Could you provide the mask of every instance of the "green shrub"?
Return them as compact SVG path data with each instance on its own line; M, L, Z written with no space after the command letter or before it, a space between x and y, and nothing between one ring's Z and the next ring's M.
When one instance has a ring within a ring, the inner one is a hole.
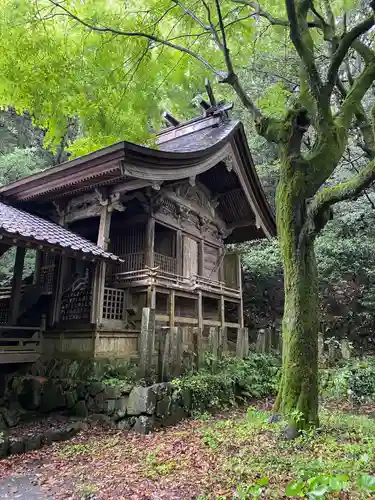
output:
M367 358L363 360L353 360L340 367L324 370L321 371L321 391L323 396L339 399L348 400L355 404L361 404L375 401L375 358Z
M207 408L225 406L229 404L235 404L236 399L244 399L259 398L275 394L277 390L280 368L280 361L272 355L253 354L245 359L226 357L220 360L215 360L214 365L211 357L206 357L204 366L198 373L182 377L173 381L174 386L182 391L187 388L191 393L192 399L192 407L194 411L202 411Z

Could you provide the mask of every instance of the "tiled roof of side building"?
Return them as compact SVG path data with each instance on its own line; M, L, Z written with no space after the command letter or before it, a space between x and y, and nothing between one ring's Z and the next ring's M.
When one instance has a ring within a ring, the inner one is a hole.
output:
M54 223L24 211L0 202L0 234L16 237L42 245L44 244L74 252L78 252L89 255L94 258L103 260L122 261L119 257L99 247L90 241Z

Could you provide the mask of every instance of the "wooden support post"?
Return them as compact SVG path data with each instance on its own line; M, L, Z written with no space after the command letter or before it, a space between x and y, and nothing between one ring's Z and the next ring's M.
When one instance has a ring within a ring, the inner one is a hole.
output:
M215 374L217 368L218 350L218 328L216 327L210 327L209 330L209 346L210 352L212 356L212 370Z
M225 299L223 295L221 295L220 300L220 317L221 327L224 328L225 324Z
M163 364L164 355L166 343L166 328L157 327L159 328L155 328L155 338L157 339L158 351L157 374L159 383L164 381Z
M11 296L10 309L10 313L9 320L10 324L16 324L18 319L21 296L22 279L26 249L22 247L17 247L14 267L13 272L13 278Z
M182 232L179 228L176 233L176 272L179 276L183 274L183 249Z
M91 312L91 322L97 326L102 322L104 292L106 273L106 263L103 261L97 261L93 281L92 303ZM110 230L111 218L112 212L108 210L108 205L103 205L101 208L97 244L98 246L106 250L108 246Z
M170 334L171 342L171 353L170 353L172 368L172 373L173 377L177 377L181 375L182 371L182 331L181 327L174 327L170 329L171 336Z
M155 230L155 218L151 216L148 219L146 226L145 243L145 265L153 269L154 265L154 252Z
M169 327L171 328L175 327L174 326L175 319L174 321L175 315L175 290L171 289L170 291L169 300Z
M165 331L164 336L164 348L162 354L162 381L168 381L170 377L171 372L170 367L170 362L171 340L171 329L167 327L163 329Z
M203 299L201 291L199 291L198 294L198 301L197 306L198 312L197 310L198 316L198 326L201 330L202 333L203 331Z
M41 276L42 255L42 254L41 250L36 250L35 257L35 264L33 278L33 284L39 286L40 286Z
M249 353L249 332L248 328L243 328L244 333L243 342L243 357L248 357Z
M61 302L62 298L64 281L67 269L68 260L67 257L62 255L59 259L58 264L57 273L54 290L53 299L52 315L51 316L50 324L53 325L59 322L60 318L61 308Z
M201 328L197 327L199 328L194 327L193 330L193 350L195 358L195 364L197 372L202 366L203 364L202 336L202 332Z
M228 354L228 344L227 329L225 326L219 328L219 357L227 356Z
M239 315L238 322L239 320L240 328L244 328L244 321L243 300L243 295L242 280L242 276L241 259L239 253L238 255L238 286L240 293Z
M152 359L154 342L155 332L155 311L147 307L142 310L141 330L140 339L140 349L139 347L140 354L139 373L141 378L146 378L150 375L152 364Z
M266 335L265 330L261 329L258 333L256 343L256 352L261 353L265 353L266 351Z
M244 328L238 328L237 333L236 352L236 356L240 358L243 358L244 356Z

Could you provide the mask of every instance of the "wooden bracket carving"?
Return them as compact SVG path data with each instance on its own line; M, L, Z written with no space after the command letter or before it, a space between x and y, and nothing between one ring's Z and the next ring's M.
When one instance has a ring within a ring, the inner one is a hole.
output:
M126 209L125 205L121 202L120 198L121 194L119 192L115 192L110 195L110 199L108 209L110 212L117 211L124 212Z
M223 160L226 166L227 171L230 172L233 170L233 159L232 155L227 155Z
M108 205L109 202L106 191L105 190L100 188L96 188L95 191L96 194L100 205L103 206Z

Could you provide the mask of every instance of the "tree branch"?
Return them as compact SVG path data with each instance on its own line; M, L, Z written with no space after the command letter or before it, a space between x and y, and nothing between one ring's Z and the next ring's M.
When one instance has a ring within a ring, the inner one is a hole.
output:
M273 15L263 9L258 2L251 1L247 0L232 0L233 3L237 3L240 4L245 5L254 9L254 14L258 15L265 18L273 25L285 26L289 26L289 21L284 19L274 17Z
M89 29L93 31L105 33L111 33L128 37L132 37L145 38L153 42L164 45L189 55L204 65L217 76L221 78L223 75L222 71L218 70L210 63L198 54L190 49L180 45L178 45L154 35L142 32L130 32L108 27L101 27L93 25L83 19L82 19L70 11L60 3L53 0L49 0L52 4L66 12L70 17Z
M306 19L308 9L304 4L304 11L296 12L295 0L285 0L290 27L290 36L307 74L310 89L316 101L319 102L322 85L321 79L315 63L313 49L313 42L309 33Z
M369 163L367 167L359 171L352 179L335 186L326 188L316 194L311 203L308 213L309 222L317 220L329 207L338 202L356 198L359 195L375 181L375 159Z
M193 11L192 11L186 7L178 0L172 0L175 4L181 7L185 13L189 16L195 21L204 29L207 31L211 30L210 29L210 26L205 24L199 17L195 15Z
M370 29L375 23L374 16L370 16L345 34L341 40L336 50L333 55L331 63L328 70L326 87L327 99L329 100L337 79L339 69L344 59L355 40Z
M225 61L228 72L228 83L232 77L235 74L233 64L230 56L230 52L227 43L225 30L223 20L222 14L221 12L219 0L215 0L216 7L219 21L219 25L222 37L222 49L224 56Z
M341 126L347 129L358 107L358 103L361 103L364 96L374 81L375 79L375 53L373 56L373 61L367 65L359 77L355 80L354 84L348 93L336 118L336 122Z

